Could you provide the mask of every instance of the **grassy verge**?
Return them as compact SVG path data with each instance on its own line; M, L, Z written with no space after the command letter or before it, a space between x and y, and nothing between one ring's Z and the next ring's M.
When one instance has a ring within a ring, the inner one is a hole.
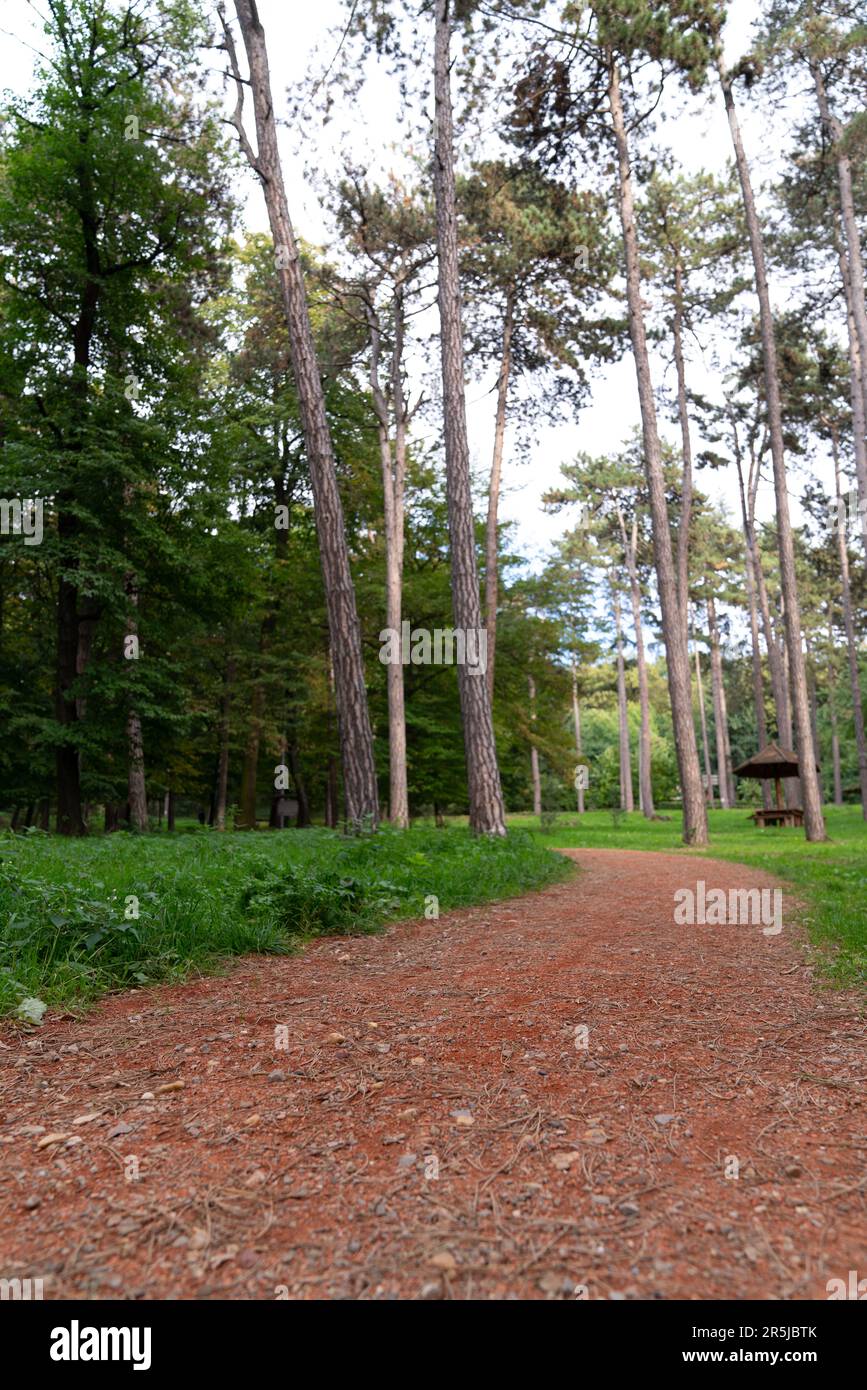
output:
M828 842L810 845L798 829L755 829L744 808L710 813L711 846L705 851L688 851L681 842L681 814L672 811L670 821L647 822L638 812L628 816L598 811L581 816L562 814L551 828L542 829L536 816L522 815L510 817L509 825L530 830L547 847L603 847L697 853L762 868L790 883L807 906L802 918L819 953L823 971L838 984L867 983L867 825L862 818L860 806L825 807Z
M97 836L72 842L40 832L0 833L0 1013L19 1013L38 1022L42 1004L72 1006L114 989L182 978L194 971L213 970L224 957L249 952L288 953L303 939L319 934L376 930L385 921L434 913L434 898L438 911L507 897L541 887L571 871L530 834L518 832L501 841L472 838L466 830L418 827L403 833L384 831L374 837L347 839L326 830L252 834L199 831L183 834Z

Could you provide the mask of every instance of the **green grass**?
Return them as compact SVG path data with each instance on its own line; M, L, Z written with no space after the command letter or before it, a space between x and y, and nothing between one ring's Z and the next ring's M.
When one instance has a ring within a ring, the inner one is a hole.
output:
M638 813L616 816L610 811L587 812L583 817L563 812L551 829L541 830L538 818L530 815L510 816L509 825L533 831L540 843L550 847L599 847L682 852L686 855L701 854L762 868L791 884L806 907L801 918L818 950L822 970L839 984L867 983L867 827L859 806L825 807L828 842L820 844L807 843L802 830L773 828L757 829L749 819L746 809L710 812L710 848L699 851L688 850L681 841L681 813L671 811L671 821L647 821Z
M248 952L287 953L309 935L376 930L384 921L433 913L433 897L440 911L507 897L541 887L572 871L560 857L547 852L532 835L520 832L503 840L473 839L465 829L419 827L403 833L384 830L374 837L347 839L327 830L219 834L211 831L137 836L121 833L72 841L40 832L0 833L0 1013L17 1013L26 999L23 1016L39 1017L39 1003L71 1007L114 989L179 979L193 972L213 971L225 957Z

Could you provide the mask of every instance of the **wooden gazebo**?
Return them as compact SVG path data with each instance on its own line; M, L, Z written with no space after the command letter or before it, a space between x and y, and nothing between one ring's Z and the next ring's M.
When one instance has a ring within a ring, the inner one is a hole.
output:
M734 770L735 775L764 780L774 778L776 791L776 806L768 809L760 808L752 816L754 823L761 826L774 825L799 827L803 825L803 810L799 807L785 807L780 779L797 777L801 774L798 759L794 752L782 748L775 743L771 743Z

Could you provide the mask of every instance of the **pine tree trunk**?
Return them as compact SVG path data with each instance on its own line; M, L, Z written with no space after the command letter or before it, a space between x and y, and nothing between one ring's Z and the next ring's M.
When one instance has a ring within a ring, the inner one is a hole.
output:
M723 675L722 659L716 617L715 600L710 594L707 601L708 624L711 658L711 676L720 800L723 809L730 809L735 803L728 724L727 703Z
M641 280L630 161L617 64L610 59L608 98L617 148L619 175L619 206L624 241L630 334L635 362L643 432L645 469L650 501L655 566L662 616L662 625L674 735L683 804L684 842L698 847L707 844L707 818L692 711L692 700L685 613L681 609L676 571L673 558L662 461L641 296Z
M630 595L635 637L640 714L639 757L639 806L645 818L656 819L652 786L650 707L647 671L641 616L641 593L637 562L637 519L633 521L631 535L627 534L624 518L618 506L618 517L630 587Z
M847 305L847 327L850 370L850 397L853 420L853 437L862 543L867 552L867 385L864 378L863 361L853 313L851 280L845 254L840 249L839 260ZM845 526L848 513L847 508L847 516L838 516L838 525Z
M533 814L539 818L542 814L541 780L538 751L534 741L536 717L536 687L532 676L528 676L528 683L531 735L530 751L532 790L533 794Z
M480 632L481 621L469 463L464 386L464 368L450 78L451 0L435 0L435 46L434 69L435 117L434 186L436 212L446 474L451 557L451 581L455 627L467 634ZM464 663L457 672L468 780L470 827L475 833L505 834L505 818L487 683L478 665L472 670Z
M370 381L375 413L377 417L383 491L386 562L386 625L392 632L401 633L404 532L404 490L406 459L405 427L401 373L403 326L402 300L395 303L395 336L391 376L393 403L397 432L394 461L389 433L389 410L387 397L380 383L379 366L382 330L372 301L365 303L370 343ZM397 828L406 828L409 823L405 705L403 664L391 660L386 667L389 737L389 820Z
M681 612L685 622L689 603L688 584L689 544L692 509L692 478L693 472L691 438L688 411L685 367L682 344L683 310L682 269L679 260L675 272L675 300L673 322L673 343L677 382L677 399L683 463L681 492L682 496L676 552L677 562L678 595Z
M828 633L829 639L828 658L828 709L831 728L831 737L834 805L841 806L843 802L839 729L836 701L837 680L833 657L834 651L833 606L829 599L828 610Z
M708 807L713 808L714 802L713 786L705 705L704 698L699 648L696 641L694 653L697 693L697 699L700 721L703 757L705 773L705 788Z
M862 362L867 362L867 305L865 301L865 280L859 228L855 207L850 160L843 146L843 130L841 124L831 111L820 66L812 62L811 67L821 119L835 153L841 216L846 244L848 276L847 302L853 317Z
M301 766L297 743L290 740L288 746L289 769L292 776L298 807L296 822L296 828L300 829L309 827L311 823L309 800Z
M581 742L580 707L578 698L577 673L574 662L572 668L572 702L575 745L578 765L584 765ZM584 786L579 776L578 784L576 790L578 814L584 814L585 809Z
M55 717L63 732L74 732L78 719L76 702L69 692L77 676L78 632L77 590L68 579L61 577L58 584L57 659L55 694ZM81 812L81 788L78 750L74 743L59 743L56 752L57 798L56 826L59 833L69 835L84 835L85 828ZM63 539L65 517L58 514L58 534Z
M628 708L625 678L625 667L623 654L621 608L619 594L612 588L616 635L616 659L618 706L620 781L620 808L631 813L634 809L634 800L631 763L631 752L628 719Z
M225 831L228 785L230 728L230 714L236 667L234 657L228 655L225 666L220 714L219 745L215 823L217 830Z
M261 680L255 680L250 700L250 716L242 770L239 811L239 828L255 830L257 825L257 798L258 768L265 697Z
M242 130L241 113L242 83L238 80L239 103L235 117L246 155L262 182L274 246L288 333L288 344L304 433L327 608L331 650L334 663L336 701L347 819L352 825L365 821L375 827L379 817L377 781L359 622L334 456L313 339L301 263L288 210L278 150L276 125L264 32L254 0L234 0L248 58L256 124L258 152L254 152ZM237 68L230 32L224 28L233 68Z
M744 481L742 460L735 427L733 426L736 465L738 474L745 544L745 576L750 626L754 709L755 713L758 747L757 752L768 745L768 737L758 619L753 535ZM772 795L769 783L765 778L761 780L761 790L764 809L770 809L772 805Z
M809 636L806 637L806 644L808 696L810 706L811 724L814 746L820 765L818 776L820 791L822 795L823 805L825 799L823 781L821 770L821 745L819 733L818 712L818 700L813 655Z
M779 722L781 742L786 749L795 749L792 725L791 675L788 654L785 624L785 608L783 594L779 595L780 612L774 620L775 644L778 655L781 689ZM786 805L790 807L798 807L801 801L800 778L789 778L784 780L784 793Z
M726 77L723 60L719 55L719 73L741 187L754 268L759 310L764 364L765 392L774 474L781 583L784 600L787 644L790 668L806 838L810 841L823 841L826 837L809 713L793 540L790 518L774 328L766 274L763 241L754 199L749 170L742 142L730 79Z
M867 750L860 679L858 645L855 631L852 604L848 549L845 531L839 524L835 529L837 539L840 574L841 604L849 670L855 735L859 769L859 779L861 791L862 817L867 821ZM836 432L832 437L836 493L839 502L841 495L841 475Z
M127 713L128 783L129 823L136 832L145 832L148 828L148 816L142 728L140 718L131 699ZM136 615L138 592L134 576L129 572L126 577L126 589L130 607L126 623L126 636L137 639L138 633Z
M511 293L507 298L504 318L500 369L497 386L497 397L492 464L489 484L486 535L485 593L487 642L487 664L486 679L490 701L493 706L498 596L498 514L509 383L511 372L511 349L513 329L513 300Z

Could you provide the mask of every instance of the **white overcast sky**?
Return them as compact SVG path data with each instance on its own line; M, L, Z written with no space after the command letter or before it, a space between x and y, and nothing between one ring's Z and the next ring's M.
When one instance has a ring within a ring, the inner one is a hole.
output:
M528 463L509 462L507 446L503 519L516 521L519 550L537 558L544 547L575 520L567 515L549 516L541 511L540 496L557 482L560 465L581 450L601 454L616 449L640 421L632 359L628 355L594 381L592 400L575 423L543 430ZM298 153L292 130L282 129L281 138L290 208L297 232L316 245L326 243L332 235L304 166L309 160L321 169L339 168L337 153L328 143L341 128L348 133L356 155L392 149L401 136L396 89L386 76L367 83L357 108L323 131L321 142ZM294 0L257 0L268 43L272 82L279 114L287 111L286 93L311 73L320 73L334 56L345 10L340 0L320 0L315 4L301 4ZM678 164L690 173L702 168L721 173L730 157L730 142L721 100L714 85L683 116L668 120L659 133L670 145ZM40 23L28 0L4 0L0 10L0 86L20 93L28 87L34 59L32 48L41 46ZM490 381L468 386L468 415L474 464L484 471L491 449L493 398L489 393ZM756 183L769 176L783 140L782 129L771 134L759 112L743 110L742 121ZM757 6L751 0L732 0L726 36L727 56L732 61L747 49ZM261 192L254 178L246 176L245 222L251 230L266 230L267 224ZM702 474L699 484L727 501L734 521L739 519L734 480L718 476L710 482ZM710 384L700 360L694 355L690 383L701 391ZM758 510L769 515L774 498L767 484ZM203 60L217 70L221 54L208 54ZM674 442L678 438L674 427L663 422L663 429ZM657 362L655 377L658 385L663 367ZM683 106L679 96L669 110Z

